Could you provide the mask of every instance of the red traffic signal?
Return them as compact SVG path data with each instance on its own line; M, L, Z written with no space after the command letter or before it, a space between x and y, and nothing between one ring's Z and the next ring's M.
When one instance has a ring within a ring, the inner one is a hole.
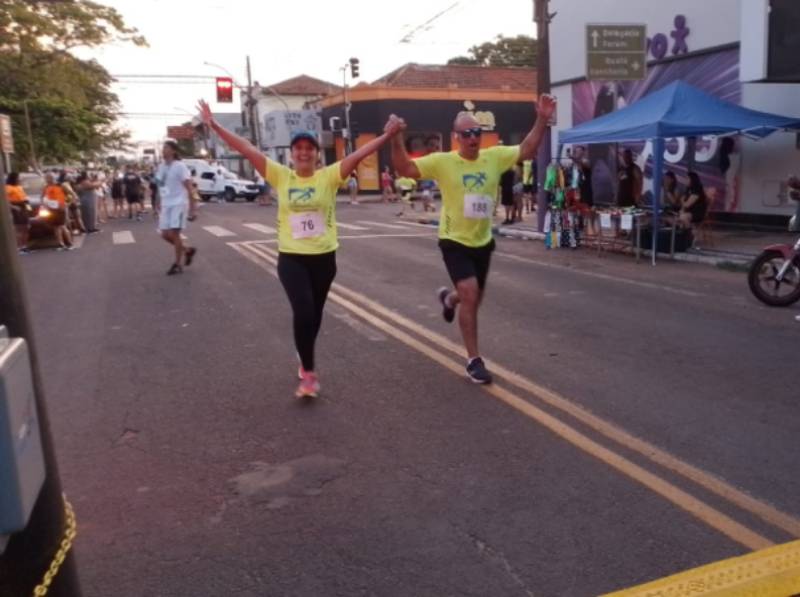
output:
M216 77L216 86L217 102L222 103L233 103L233 92L234 84L232 78L228 77Z

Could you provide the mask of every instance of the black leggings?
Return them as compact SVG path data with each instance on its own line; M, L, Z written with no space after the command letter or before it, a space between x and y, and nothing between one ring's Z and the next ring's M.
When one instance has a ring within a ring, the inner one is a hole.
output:
M337 272L335 251L317 255L305 255L280 252L278 260L278 276L285 290L293 311L293 323L295 343L304 371L314 371L314 345L321 325L324 306L330 288Z

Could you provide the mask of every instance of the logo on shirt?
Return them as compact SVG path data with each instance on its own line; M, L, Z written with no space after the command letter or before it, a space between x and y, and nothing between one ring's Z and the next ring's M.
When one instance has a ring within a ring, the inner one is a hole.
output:
M289 198L290 202L306 202L311 201L314 197L316 190L314 187L308 187L304 188L289 188L288 193Z
M464 186L467 191L471 191L478 190L482 188L486 182L487 178L487 174L484 172L480 172L475 174L464 174L462 178L462 182Z

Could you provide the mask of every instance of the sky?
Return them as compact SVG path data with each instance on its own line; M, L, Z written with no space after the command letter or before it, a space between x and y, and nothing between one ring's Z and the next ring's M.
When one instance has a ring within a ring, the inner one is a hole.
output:
M370 82L408 62L442 64L453 56L466 54L469 47L492 39L497 35L534 34L532 0L402 0L396 3L383 0L341 0L337 2L318 0L261 0L100 0L120 12L129 26L136 27L147 39L150 47L140 48L123 42L77 52L82 58L95 58L113 75L180 75L225 76L223 70L203 63L214 63L230 71L239 82L246 82L246 56L250 55L253 80L267 86L303 73L341 85L341 68L351 56L360 58L361 79ZM129 115L119 124L131 131L133 141L157 142L166 136L166 125L188 121L199 98L208 100L214 112L237 111L238 104L215 104L214 82L143 84L123 77L113 88L121 100L123 112ZM408 44L400 40L411 33Z

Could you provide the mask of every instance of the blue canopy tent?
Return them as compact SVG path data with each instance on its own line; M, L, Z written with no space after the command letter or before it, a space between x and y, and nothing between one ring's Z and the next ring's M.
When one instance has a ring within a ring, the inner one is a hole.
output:
M653 181L653 230L652 261L655 265L661 182L665 139L709 135L727 135L740 134L759 139L781 130L800 130L800 118L790 118L748 109L719 99L681 81L676 81L624 108L559 133L559 144L577 144L629 142L647 140L652 140L654 156Z

